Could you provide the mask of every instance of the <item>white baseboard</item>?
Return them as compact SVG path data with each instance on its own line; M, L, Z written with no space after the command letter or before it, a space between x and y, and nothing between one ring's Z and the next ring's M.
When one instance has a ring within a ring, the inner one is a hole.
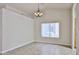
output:
M2 51L2 54L15 49L19 48L28 44L32 43L34 41L30 41L30 42L19 45L15 47L11 48L7 50Z

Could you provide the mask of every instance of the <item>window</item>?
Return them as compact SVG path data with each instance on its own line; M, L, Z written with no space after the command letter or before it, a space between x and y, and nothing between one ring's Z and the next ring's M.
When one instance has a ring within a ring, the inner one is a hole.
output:
M42 37L48 37L59 38L59 23L42 23L41 26L41 33Z

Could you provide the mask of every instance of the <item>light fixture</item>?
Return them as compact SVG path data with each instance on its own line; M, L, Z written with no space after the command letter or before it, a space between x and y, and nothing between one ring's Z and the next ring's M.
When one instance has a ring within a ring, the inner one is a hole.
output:
M38 4L38 9L35 13L34 11L34 15L37 17L39 17L43 16L43 13L40 11L39 6L39 2Z

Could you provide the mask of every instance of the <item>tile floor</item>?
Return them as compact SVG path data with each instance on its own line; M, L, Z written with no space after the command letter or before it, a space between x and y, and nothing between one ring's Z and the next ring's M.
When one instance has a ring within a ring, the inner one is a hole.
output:
M33 43L26 45L20 48L18 48L16 49L3 54L4 55L75 55L76 53L76 49L72 50L73 49L62 46L50 44L42 43Z

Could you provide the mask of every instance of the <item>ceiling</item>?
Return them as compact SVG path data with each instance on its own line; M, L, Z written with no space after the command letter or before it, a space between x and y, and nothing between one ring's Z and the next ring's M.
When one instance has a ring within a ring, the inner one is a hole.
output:
M59 8L70 9L72 7L72 3L39 3L41 9L42 8ZM16 8L20 8L21 10L21 8L26 9L28 8L33 9L37 8L37 5L39 4L35 3L0 3L0 7L5 6L3 5L8 5L12 6Z
M35 11L37 11L38 5L37 3L5 3L7 4L3 3L4 4L0 3L0 8L1 8L7 5L21 11L30 15L31 14ZM44 11L50 9L48 10L57 9L71 9L73 4L71 3L39 3L39 7L44 13Z

